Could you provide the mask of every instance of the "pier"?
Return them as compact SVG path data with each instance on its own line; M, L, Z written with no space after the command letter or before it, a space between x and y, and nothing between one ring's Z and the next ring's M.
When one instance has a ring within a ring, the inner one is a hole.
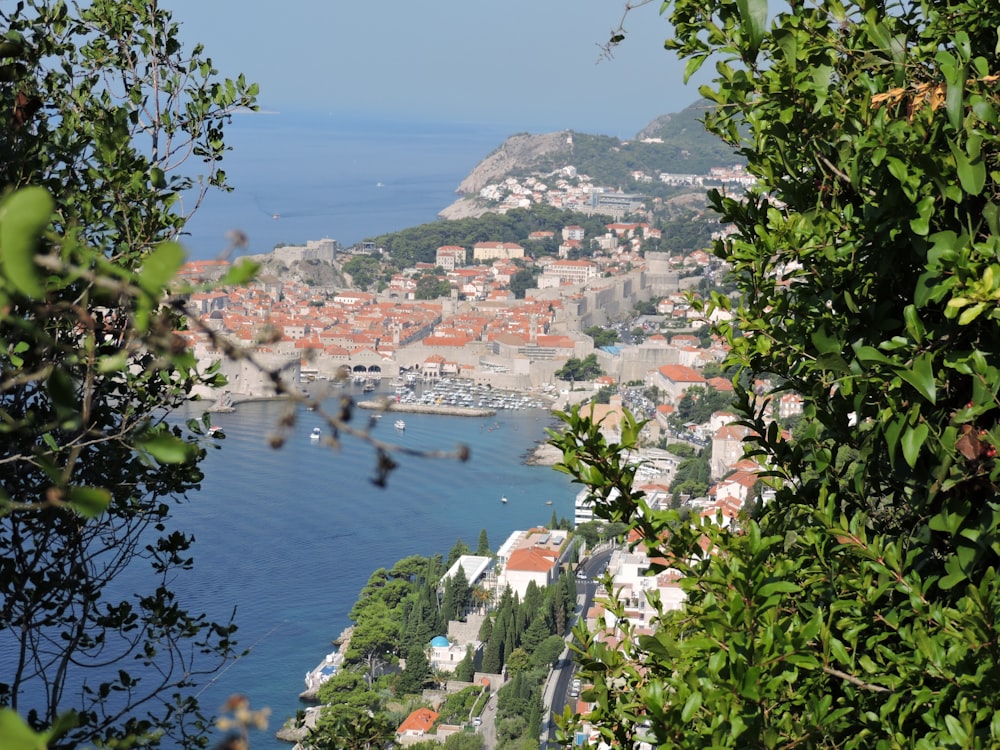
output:
M469 407L440 404L429 404L401 402L386 400L384 401L362 401L357 403L358 408L373 410L379 410L387 412L430 414L434 415L480 417L497 415L496 409L479 407Z

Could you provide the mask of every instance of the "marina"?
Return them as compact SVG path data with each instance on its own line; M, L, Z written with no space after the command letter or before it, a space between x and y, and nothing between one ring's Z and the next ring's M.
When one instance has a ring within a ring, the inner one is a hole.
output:
M428 383L412 384L401 390L397 386L396 393L396 405L428 405L497 410L513 410L539 408L548 409L551 405L551 399L540 396L495 388L488 384L475 382L471 380L458 378L443 378Z
M551 399L546 396L538 396L493 388L487 384L477 383L470 380L445 378L429 383L417 383L398 380L392 383L393 392L374 400L360 401L357 405L361 409L453 416L483 417L496 415L499 411L510 411L551 408ZM397 420L396 429L402 429L399 423L403 420Z

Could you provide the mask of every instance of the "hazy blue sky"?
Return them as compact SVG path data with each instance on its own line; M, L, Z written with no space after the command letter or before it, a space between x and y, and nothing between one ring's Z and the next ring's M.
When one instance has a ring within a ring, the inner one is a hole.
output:
M355 113L499 124L516 131L540 132L567 129L629 137L658 115L678 111L698 99L696 84L683 85L681 63L661 45L669 29L656 1L632 11L624 25L630 36L611 59L598 62L601 45L621 20L625 0L509 0L500 3L477 0L431 0L424 2L389 0L281 0L267 3L244 0L161 0L161 7L171 7L187 42L201 41L220 72L230 77L240 72L261 85L260 105L267 109Z

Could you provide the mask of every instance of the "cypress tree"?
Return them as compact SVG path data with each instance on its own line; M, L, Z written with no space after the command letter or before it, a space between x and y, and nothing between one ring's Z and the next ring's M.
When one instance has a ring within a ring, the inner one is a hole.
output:
M487 643L482 662L482 671L489 674L498 674L502 667L502 660L501 647L502 639L497 637L491 637Z
M484 618L477 636L479 641L486 643L490 640L493 630L493 620L488 616Z
M476 554L480 556L491 556L492 554L489 544L487 533L485 527L480 532Z
M450 619L463 619L472 602L472 589L469 583L466 575L464 569L460 567L455 574L449 581L453 594L455 613Z
M466 648L466 654L456 667L454 674L456 680L466 682L470 682L474 679L475 671L474 657L471 645Z

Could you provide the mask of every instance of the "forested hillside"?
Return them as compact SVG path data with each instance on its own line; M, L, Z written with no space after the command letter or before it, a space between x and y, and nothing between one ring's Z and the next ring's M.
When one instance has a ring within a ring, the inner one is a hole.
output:
M589 175L596 183L614 187L625 186L632 182L631 173L638 170L654 177L661 173L707 174L712 167L725 166L742 162L742 158L729 147L708 134L700 120L704 115L707 102L699 102L678 113L661 117L648 126L633 140L623 141L616 137L573 133L571 147L568 151L544 154L531 167L531 171L553 171L567 164L574 166L580 173ZM651 138L663 142L650 142Z
M433 222L375 238L376 244L386 252L397 266L406 267L418 262L434 262L437 248L446 245L469 247L478 242L491 241L523 243L533 231L554 231L560 242L559 231L568 224L577 224L584 228L588 237L605 234L608 217L587 215L565 211L549 206L536 206L529 210L519 209L503 214L489 213L477 218ZM539 243L543 250L548 250L544 243Z

